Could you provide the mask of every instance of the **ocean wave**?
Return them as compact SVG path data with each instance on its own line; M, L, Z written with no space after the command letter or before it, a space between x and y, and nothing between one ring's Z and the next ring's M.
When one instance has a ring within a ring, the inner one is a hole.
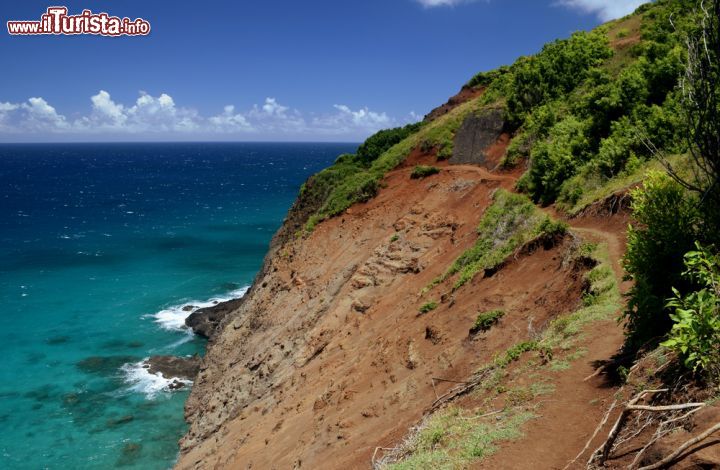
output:
M165 378L161 372L153 374L149 372L148 358L136 363L128 363L123 365L120 369L123 375L124 380L129 386L127 391L144 394L146 398L152 400L162 393L168 393L191 386L194 383L190 380L172 377Z
M185 324L185 319L191 314L199 309L213 306L223 302L243 297L251 286L244 286L244 287L231 291L222 296L215 297L202 301L191 301L171 306L164 309L154 314L148 315L162 328L167 330L176 331L189 332L189 328Z

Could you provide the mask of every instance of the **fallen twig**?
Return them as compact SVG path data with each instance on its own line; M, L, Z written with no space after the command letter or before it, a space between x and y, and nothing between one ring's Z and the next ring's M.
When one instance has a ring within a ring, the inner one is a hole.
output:
M648 394L653 393L658 393L667 392L669 389L659 389L657 390L646 390L639 393L629 401L621 413L610 432L606 441L598 450L601 451L600 460L600 465L603 465L609 456L609 454L628 416L632 410L628 408L634 405ZM593 454L589 462L593 461L596 454Z
M576 457L565 466L563 470L566 470L580 458L589 448L592 442L597 436L600 431L608 421L610 415L617 404L617 400L614 400L601 421L590 438L587 442L585 446Z
M686 413L678 417L673 418L663 422L659 425L657 430L653 437L636 455L632 462L627 469L631 469L638 465L642 456L648 448L660 439L674 430L676 428L667 428L668 425L674 423L685 420L693 414L703 408L699 407L693 409Z
M635 405L630 405L626 406L626 410L635 410L650 411L655 412L668 411L681 410L691 408L700 408L705 406L705 403L688 403L684 404L661 406Z

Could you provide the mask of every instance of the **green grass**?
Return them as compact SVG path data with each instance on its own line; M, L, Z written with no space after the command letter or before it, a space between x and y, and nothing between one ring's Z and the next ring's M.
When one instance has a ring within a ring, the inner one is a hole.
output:
M352 154L339 157L335 164L312 177L315 182L311 188L322 203L317 211L310 216L305 226L306 231L312 231L318 223L342 213L355 203L365 202L374 197L380 188L382 177L402 163L414 148L423 145L439 149L439 156L451 156L453 149L453 140L456 132L468 114L479 111L483 107L487 105L480 97L462 104L434 121L418 127L417 131L411 134L385 151L368 165ZM301 195L308 188L303 188Z
M440 169L436 167L432 166L419 165L414 167L411 173L411 179L422 179L439 173Z
M493 454L497 450L500 443L517 439L523 436L520 426L536 416L531 412L510 410L502 414L485 417L479 416L463 417L459 408L450 408L434 415L412 439L407 450L412 453L409 458L383 468L395 470L453 469L464 468L473 462Z
M488 331L492 326L496 325L499 321L506 313L502 310L497 309L479 314L475 322L470 330L470 333L475 334L475 333Z
M421 314L425 314L430 312L436 309L438 306L437 302L432 301L424 304L420 307L419 312Z
M424 291L424 293L456 274L457 278L454 284L454 289L458 289L482 271L496 267L518 248L528 241L542 234L552 235L566 231L567 226L560 222L554 222L534 205L526 196L512 193L504 190L497 190L493 197L493 203L484 214L477 230L478 237L473 247L464 252L450 267L444 274L434 280Z

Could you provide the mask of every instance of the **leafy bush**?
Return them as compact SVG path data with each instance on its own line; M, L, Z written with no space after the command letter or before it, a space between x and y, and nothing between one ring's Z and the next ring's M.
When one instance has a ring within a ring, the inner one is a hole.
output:
M499 321L506 313L502 310L496 309L483 313L479 314L475 322L470 330L471 334L488 331L491 327L498 323Z
M411 179L420 179L425 178L432 175L438 174L441 170L439 168L432 166L419 165L415 166L411 173Z
M400 142L412 134L416 133L422 125L422 123L416 123L401 127L379 131L367 139L358 149L357 154L357 158L367 166L374 161L393 146Z
M419 312L421 314L425 314L430 312L436 309L438 306L437 302L432 301L424 304L420 307Z
M662 344L680 355L686 366L694 371L702 371L710 373L717 378L720 367L720 257L696 242L696 250L688 252L684 257L686 270L682 276L700 288L685 295L673 288L675 297L666 304L675 311L670 316L674 322L667 341Z
M502 66L497 69L490 71L485 72L481 72L475 75L465 86L472 88L479 86L487 86L491 84L509 72L510 68L507 66Z
M630 345L638 347L650 340L664 336L669 330L672 323L663 301L670 295L672 287L687 287L681 276L683 269L683 254L691 250L697 237L696 233L699 217L696 200L689 196L681 186L663 173L655 171L649 174L642 187L632 191L632 208L635 221L628 229L627 251L624 260L624 267L634 284L629 293L628 307L625 313Z
M556 41L545 46L537 56L522 58L512 66L514 77L511 94L508 98L508 116L511 123L521 124L528 113L538 106L573 90L587 75L589 70L599 65L612 55L608 39L602 30L597 30L589 33L583 32L574 33L569 39Z
M544 204L552 203L559 193L563 182L573 176L581 164L588 159L588 152L590 148L587 131L587 122L580 121L574 116L569 116L552 127L548 140L537 143L531 154L532 165L527 176L527 190L533 195L533 199Z

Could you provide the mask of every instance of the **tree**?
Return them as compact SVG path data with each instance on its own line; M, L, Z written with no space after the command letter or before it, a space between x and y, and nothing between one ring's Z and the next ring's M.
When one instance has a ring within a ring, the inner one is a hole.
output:
M681 176L669 163L665 162L665 166L672 177L685 188L699 194L699 199L705 215L706 232L713 238L717 237L720 229L720 55L720 0L701 0L699 4L700 27L693 33L688 34L686 41L687 61L684 74L679 83L682 94L682 106L687 127L686 137L690 155L693 161L692 177Z

